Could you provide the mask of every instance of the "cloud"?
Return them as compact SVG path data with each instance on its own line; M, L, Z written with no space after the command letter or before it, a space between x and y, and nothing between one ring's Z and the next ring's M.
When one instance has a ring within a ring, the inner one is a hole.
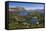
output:
M44 9L44 7L27 7L24 9L29 10L33 10L40 9Z

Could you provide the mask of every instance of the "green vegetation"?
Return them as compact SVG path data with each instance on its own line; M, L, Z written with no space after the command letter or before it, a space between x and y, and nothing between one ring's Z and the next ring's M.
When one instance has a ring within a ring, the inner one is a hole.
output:
M17 15L17 13L14 14L10 13L9 14L9 18L8 16L9 20L9 24L7 25L9 25L9 29L13 29L22 28L43 28L44 26L44 15L43 17L42 13L40 13L37 11L33 12L28 12L28 16L21 16ZM31 21L32 17L37 17L37 18L39 22L39 24L32 25ZM43 14L44 14L44 13L43 12Z

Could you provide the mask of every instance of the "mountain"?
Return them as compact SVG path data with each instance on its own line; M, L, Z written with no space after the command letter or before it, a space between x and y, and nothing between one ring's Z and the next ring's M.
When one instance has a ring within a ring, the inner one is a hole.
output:
M38 9L34 10L26 10L29 12L37 12L44 13L44 9Z

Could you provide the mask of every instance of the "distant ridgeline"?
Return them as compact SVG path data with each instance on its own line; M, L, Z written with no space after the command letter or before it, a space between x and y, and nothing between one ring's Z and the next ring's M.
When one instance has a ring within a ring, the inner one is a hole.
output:
M18 15L19 16L27 16L28 14L28 12L22 7L18 7L14 8L9 8L9 12L11 12Z
M18 6L14 8L9 8L9 13L15 14L19 16L26 16L30 14L30 15L34 15L35 13L39 13L40 14L41 12L42 16L44 14L44 10L42 9L43 10L38 9L34 10L27 10L23 7L18 7Z

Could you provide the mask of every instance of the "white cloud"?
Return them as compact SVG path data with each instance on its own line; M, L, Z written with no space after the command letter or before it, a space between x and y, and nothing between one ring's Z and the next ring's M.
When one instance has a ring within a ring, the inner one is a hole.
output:
M28 10L32 10L39 9L45 9L43 7L37 8L33 7L35 8L29 7L24 9Z

